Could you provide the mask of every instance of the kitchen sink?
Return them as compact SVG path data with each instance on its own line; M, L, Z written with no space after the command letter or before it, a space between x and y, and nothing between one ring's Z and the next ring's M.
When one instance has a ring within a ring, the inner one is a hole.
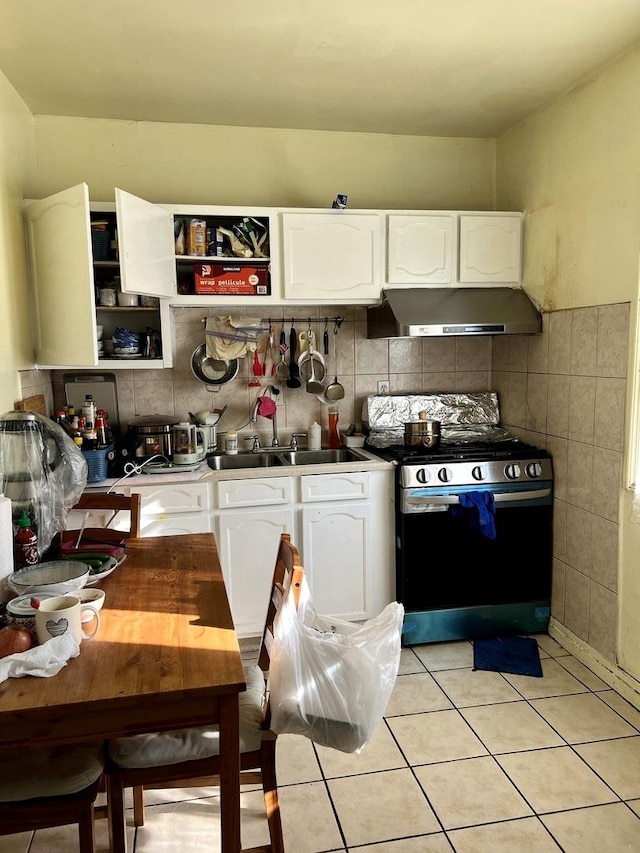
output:
M207 462L210 468L216 471L223 470L231 470L261 468L282 466L283 462L279 455L252 453L245 453L236 455L212 455L207 458Z
M370 461L370 458L351 448L342 448L338 449L306 450L286 451L282 453L283 458L287 464L296 465L302 465L336 463L341 463L359 461Z
M241 453L237 455L212 455L207 458L208 466L216 471L264 468L272 467L320 464L332 464L359 461L370 461L369 457L351 448L340 448L338 449L306 450L298 450L294 451L283 449L277 452L259 453Z

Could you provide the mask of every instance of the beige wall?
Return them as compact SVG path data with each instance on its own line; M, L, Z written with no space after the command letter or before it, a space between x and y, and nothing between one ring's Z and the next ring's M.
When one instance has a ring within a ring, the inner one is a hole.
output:
M30 191L39 198L83 181L89 183L91 199L110 201L117 186L155 202L249 205L330 207L337 193L347 193L350 207L493 209L495 141L484 139L448 139L385 135L224 127L39 116L35 117L40 172Z
M598 74L595 78L504 135L497 143L496 192L497 207L521 209L525 212L525 287L546 310L571 309L617 303L630 303L628 387L626 393L626 417L619 497L619 624L617 658L622 669L640 679L640 573L637 568L640 551L640 525L629 520L630 491L626 490L635 441L635 413L631 410L638 360L635 329L638 294L640 234L640 114L637 105L640 86L640 50L636 50ZM589 375L580 365L577 372Z
M24 186L28 183L28 176L35 173L35 138L33 126L33 117L4 76L0 72L0 412L10 410L21 395L17 371L33 363L33 352L28 305L26 262L21 206Z

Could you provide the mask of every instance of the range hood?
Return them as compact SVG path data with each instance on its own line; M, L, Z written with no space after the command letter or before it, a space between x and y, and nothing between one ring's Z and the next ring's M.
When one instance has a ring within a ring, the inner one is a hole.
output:
M383 291L382 305L367 307L367 338L380 338L418 336L527 334L540 333L542 326L541 314L522 288L496 287L466 288L425 288L388 289Z

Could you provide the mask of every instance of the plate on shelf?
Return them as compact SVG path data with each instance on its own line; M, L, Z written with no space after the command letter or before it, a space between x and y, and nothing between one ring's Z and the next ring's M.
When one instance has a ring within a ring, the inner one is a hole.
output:
M134 353L136 354L128 353L115 353L115 357L121 359L137 359L142 358L142 353Z

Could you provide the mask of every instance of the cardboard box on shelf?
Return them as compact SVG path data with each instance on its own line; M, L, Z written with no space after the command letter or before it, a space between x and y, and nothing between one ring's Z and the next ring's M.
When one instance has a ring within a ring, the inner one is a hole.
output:
M245 265L215 263L198 265L194 268L195 294L265 296L271 293L268 267L260 267Z

